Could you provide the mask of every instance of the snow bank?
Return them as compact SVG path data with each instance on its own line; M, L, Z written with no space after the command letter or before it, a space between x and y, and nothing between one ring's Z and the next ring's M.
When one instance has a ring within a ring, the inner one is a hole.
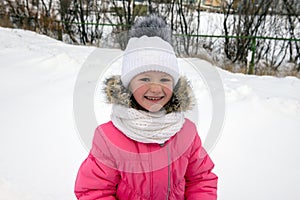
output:
M73 187L77 171L87 152L81 144L73 118L73 91L77 75L82 65L95 48L67 45L44 36L27 31L0 28L0 120L1 124L0 143L0 200L28 199L63 200L74 199ZM216 166L215 171L219 177L219 200L263 200L300 199L299 183L300 175L300 132L300 80L293 77L280 78L268 77L248 76L241 74L234 74L218 69L223 82L226 100L226 117L220 139L211 154ZM200 133L201 137L205 137L202 129L207 130L212 107L206 90L199 86L200 90L196 92L201 112ZM194 85L199 78L190 71L191 79ZM105 113L101 113L106 120L110 112L105 108ZM206 61L200 61L205 65L210 66Z

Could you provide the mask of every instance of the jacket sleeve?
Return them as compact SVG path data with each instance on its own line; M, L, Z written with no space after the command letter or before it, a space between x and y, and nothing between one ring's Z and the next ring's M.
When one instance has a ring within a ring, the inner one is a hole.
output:
M186 174L185 173L186 185L185 198L188 200L217 200L217 184L218 178L212 171L214 165L212 161L207 153L202 146L199 136L197 134L193 145Z
M116 200L116 191L117 185L119 181L119 175L117 171L113 169L108 167L100 162L90 153L86 160L82 164L78 172L75 184L75 194L78 200L94 200L98 199L105 200Z

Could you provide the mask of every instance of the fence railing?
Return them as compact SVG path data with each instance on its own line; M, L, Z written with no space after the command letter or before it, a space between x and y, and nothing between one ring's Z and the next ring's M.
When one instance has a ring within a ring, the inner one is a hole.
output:
M267 40L283 41L300 42L300 38L282 38L278 37L262 36L242 36L218 35L192 34L174 34L174 36L190 37L209 38L222 38L241 39L247 39L251 40L251 48L250 48L252 53L251 55L251 59L249 69L249 74L253 74L254 73L255 61L256 45L257 47L256 42L258 39Z
M240 39L246 39L251 41L251 49L250 47L251 53L251 59L249 63L249 71L248 73L252 74L254 73L255 63L255 56L257 48L257 40L268 40L281 41L300 42L300 38L286 38L280 37L260 36L244 36L224 35L219 35L199 34L175 34L172 36L181 37L187 37L208 38L219 38ZM102 27L108 26L115 27L125 27L125 29L129 29L129 25L121 24L101 23L86 22L84 23L81 22L67 21L54 20L53 22L63 26L63 24L68 24L81 25L81 24ZM15 17L19 18L18 17L22 18L22 16L15 16Z

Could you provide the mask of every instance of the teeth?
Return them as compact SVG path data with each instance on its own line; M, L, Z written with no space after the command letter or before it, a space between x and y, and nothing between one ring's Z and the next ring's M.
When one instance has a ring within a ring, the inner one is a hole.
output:
M160 97L157 98L153 97L147 97L147 99L152 100L158 100L162 98Z

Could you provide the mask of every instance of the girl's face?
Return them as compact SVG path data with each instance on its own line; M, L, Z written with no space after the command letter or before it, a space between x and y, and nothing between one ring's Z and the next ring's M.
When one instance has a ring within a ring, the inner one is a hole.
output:
M133 94L134 97L138 104L148 111L153 112L157 112L171 99L173 90L173 81L172 77L168 74L162 72L152 71L148 71L150 72L145 72L138 75L133 78L129 84L129 88Z

